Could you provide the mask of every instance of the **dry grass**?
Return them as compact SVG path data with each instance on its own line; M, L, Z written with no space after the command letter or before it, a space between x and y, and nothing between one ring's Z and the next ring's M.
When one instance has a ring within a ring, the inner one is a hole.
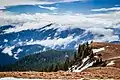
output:
M115 44L107 43L99 42L95 42L91 44L93 48L99 48L104 47L106 49L104 51L98 52L98 53L102 54L102 58L103 60L107 60L112 58L115 57L119 57L120 59L120 44Z
M120 69L111 67L103 67L105 68L101 67L97 67L99 68L90 68L80 73L70 72L65 72L61 71L55 72L0 72L0 77L8 77L23 78L32 78L47 79L82 79L80 78L87 79L120 79Z

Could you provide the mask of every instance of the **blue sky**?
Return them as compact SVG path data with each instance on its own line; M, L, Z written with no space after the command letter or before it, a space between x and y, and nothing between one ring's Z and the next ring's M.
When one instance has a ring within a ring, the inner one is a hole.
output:
M58 0L60 1L56 0L16 0L16 2L15 2L12 0L11 1L11 2L6 0L5 1L1 1L0 5L2 5L2 8L4 4L6 7L5 11L8 11L16 13L67 13L65 12L74 13L84 13L88 14L89 13L94 13L98 11L96 11L91 11L91 9L109 8L115 7L118 8L120 3L120 1L118 0L79 0L81 1L77 0ZM100 12L108 12L106 11L99 11ZM117 11L115 10L108 10L111 11ZM41 7L42 6L44 7Z

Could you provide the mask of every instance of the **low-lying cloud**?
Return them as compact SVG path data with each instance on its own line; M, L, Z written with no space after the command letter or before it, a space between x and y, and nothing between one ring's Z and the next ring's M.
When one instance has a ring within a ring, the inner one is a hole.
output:
M5 29L5 33L19 32L25 30L37 29L42 27L51 23L53 23L53 25L49 28L56 28L60 31L67 30L65 29L72 28L70 29L79 28L84 29L93 33L94 34L101 35L105 35L101 38L100 38L96 36L95 39L95 40L99 39L98 40L106 41L112 37L114 40L118 40L120 38L115 35L113 35L113 30L111 29L106 29L109 28L120 28L120 25L118 24L120 21L120 12L103 13L101 14L90 14L90 15L70 13L60 14L53 14L43 13L27 14L17 14L17 15L15 14L3 12L0 12L0 25L11 25L9 24L16 26L15 28L10 28L6 30ZM107 38L105 39L102 38Z
M39 6L39 7L44 9L51 10L52 11L58 9L55 7L49 7Z
M90 11L95 11L99 12L100 11L120 11L120 7L114 7L110 8L103 8L97 9L93 9Z

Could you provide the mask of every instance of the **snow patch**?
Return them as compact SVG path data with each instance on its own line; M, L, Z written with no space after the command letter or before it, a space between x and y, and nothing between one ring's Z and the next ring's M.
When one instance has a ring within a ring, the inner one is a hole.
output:
M92 49L93 51L93 53L95 53L105 50L104 46L103 48L96 49Z
M13 57L16 59L19 59L18 54L23 51L23 50L19 48L16 53L16 55L15 53Z
M7 54L10 56L12 56L13 55L12 50L13 49L16 47L14 46L10 47L3 48L5 49L1 52Z
M110 66L115 64L114 61L111 61L111 62L106 65L109 66Z
M94 62L94 61L90 63L88 63L79 70L78 69L73 72L80 72L92 66Z
M105 46L108 48L110 46Z
M23 51L23 50L19 48L17 51L17 53L19 53Z
M18 54L14 54L14 58L16 59L20 59L19 58L18 56L17 58Z
M8 42L8 40L6 39L4 39L4 42Z
M1 44L0 49L3 47Z
M93 65L94 61L90 62L87 60L89 60L89 56L88 56L82 60L82 64L78 67L77 67L77 65L72 66L73 72L80 72L88 68ZM71 70L69 67L69 72ZM76 69L75 70L76 67L78 68Z
M30 79L24 78L20 78L8 77L3 77L5 78L0 78L0 80L45 80L43 79ZM80 78L82 79L78 79L80 80L84 80L84 78ZM49 79L44 79L47 80ZM55 78L55 80L56 80L56 79ZM58 80L59 80L59 79L58 78ZM61 79L60 78L60 80L61 80Z
M42 80L40 79L32 79L20 78L8 77L4 77L6 78L0 78L0 80Z
M88 56L82 60L83 63L87 61L89 58Z

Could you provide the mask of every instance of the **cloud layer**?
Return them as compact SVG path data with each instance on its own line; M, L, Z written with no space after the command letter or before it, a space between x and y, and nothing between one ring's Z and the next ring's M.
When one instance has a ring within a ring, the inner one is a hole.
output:
M105 8L95 9L90 10L92 11L120 11L120 7L113 7L111 8Z
M6 6L19 5L25 5L32 4L30 5L39 4L50 4L60 2L67 2L80 1L84 1L82 0L3 0L1 1L0 2L0 6Z
M15 27L4 30L5 33L3 34L7 34L15 32L17 33L18 32L26 30L37 29L41 28L47 25L52 23L53 24L49 27L44 28L44 31L46 31L50 29L57 29L56 34L61 32L62 31L70 29L81 28L79 29L84 29L85 31L82 35L78 35L74 37L72 36L74 35L70 35L64 38L61 38L54 36L53 40L48 37L48 38L44 40L35 40L31 39L30 41L27 40L22 42L22 41L17 42L17 44L20 44L20 46L24 46L21 44L26 43L23 45L31 45L38 44L44 46L50 47L53 49L54 49L58 46L62 46L63 49L67 49L65 48L68 47L70 43L75 42L78 42L79 44L79 40L84 36L88 35L88 32L90 32L95 35L93 39L95 41L110 41L108 42L114 41L118 41L120 40L118 35L115 35L113 29L110 28L120 28L120 13L119 11L115 11L113 12L105 13L93 14L69 13L58 14L58 13L51 14L47 13L43 13L27 14L15 14L8 12L0 12L0 26L5 25L11 25L15 26ZM13 56L14 58L18 59L18 53L22 51L22 50L19 49L16 54L13 55L12 50L17 46L13 45L5 48L4 49L2 52L9 55L9 56ZM40 7L51 10L54 10L55 8L40 6ZM77 47L77 43L75 43L74 49L75 48ZM4 42L10 42L8 41L4 39ZM113 9L112 7L111 9Z
M9 24L16 26L15 28L10 28L6 30L5 29L5 33L18 32L25 30L36 29L40 28L48 24L52 23L55 24L48 28L50 29L51 28L55 29L58 28L58 31L62 31L67 29L70 28L72 29L77 28L86 29L84 30L89 31L96 35L105 35L101 38L98 37L100 36L95 36L94 40L101 41L114 41L119 39L119 37L115 35L113 35L113 30L109 29L106 28L120 28L120 25L118 24L120 21L120 12L115 12L99 14L92 14L88 15L82 14L71 13L73 14L68 13L62 14L54 14L42 13L38 13L31 15L33 14L17 14L17 15L9 13L4 12L0 12L0 25L11 25ZM46 29L47 31L47 28Z
M53 11L51 10L56 10L58 8L54 7L49 7L39 6L39 7L45 9L50 10Z

